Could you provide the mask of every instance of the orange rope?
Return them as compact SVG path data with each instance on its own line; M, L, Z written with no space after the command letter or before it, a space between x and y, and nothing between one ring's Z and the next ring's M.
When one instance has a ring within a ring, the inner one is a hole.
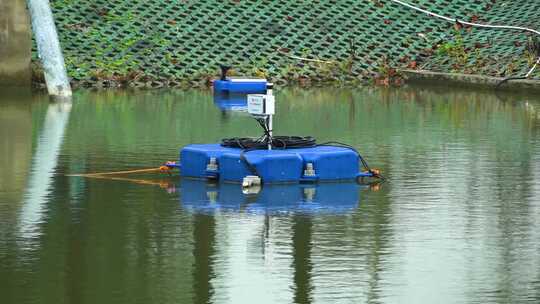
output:
M84 177L99 179L105 179L110 180L123 181L130 182L143 185L151 185L158 186L162 188L167 188L174 185L174 184L169 181L163 180L159 180L157 181L153 180L137 179L120 177L104 176L97 175L94 175L90 176L86 176Z
M75 174L68 174L65 176L78 177L99 177L113 175L118 175L129 174L140 173L161 172L169 172L170 169L166 166L160 166L162 167L154 168L143 169L131 170L124 171L106 172L97 173Z

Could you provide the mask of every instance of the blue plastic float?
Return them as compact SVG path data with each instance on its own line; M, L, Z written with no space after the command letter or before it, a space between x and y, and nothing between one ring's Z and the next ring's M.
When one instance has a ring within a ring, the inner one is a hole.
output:
M360 156L353 150L348 148L335 146L318 146L306 148L261 150L255 150L243 153L244 149L224 147L219 144L194 144L183 147L180 152L180 159L181 175L185 177L215 179L226 182L242 182L243 178L250 175L258 175L264 183L288 183L347 180L354 180L360 177L373 177L372 172L360 172ZM252 172L247 164L254 165L256 172Z

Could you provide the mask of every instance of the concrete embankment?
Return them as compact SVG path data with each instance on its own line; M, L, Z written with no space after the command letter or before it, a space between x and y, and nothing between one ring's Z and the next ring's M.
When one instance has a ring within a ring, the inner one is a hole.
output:
M400 70L408 83L423 84L448 84L489 89L502 89L516 91L533 91L536 93L540 93L540 80L526 79L516 79L506 82L504 78L479 75L464 74L456 73L447 73L418 70Z
M29 19L27 13L25 0L0 0L0 86L5 85L29 85L31 76L30 71L31 49L32 44L31 39Z

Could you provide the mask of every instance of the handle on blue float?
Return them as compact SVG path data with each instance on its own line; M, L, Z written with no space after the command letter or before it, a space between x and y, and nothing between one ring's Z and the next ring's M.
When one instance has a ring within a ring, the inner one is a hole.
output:
M163 164L163 165L159 167L159 170L164 173L171 175L171 170L175 168L180 169L180 165L173 161L168 161Z
M368 171L366 171L358 173L357 177L374 177L374 174L372 172Z
M381 175L379 170L375 169L371 169L367 171L365 171L358 173L357 177L371 177L378 178L382 180L384 180L384 177Z
M170 169L174 169L175 168L180 169L181 165L179 163L172 161L168 161L164 163L160 168L164 169L162 170L167 170L166 168Z

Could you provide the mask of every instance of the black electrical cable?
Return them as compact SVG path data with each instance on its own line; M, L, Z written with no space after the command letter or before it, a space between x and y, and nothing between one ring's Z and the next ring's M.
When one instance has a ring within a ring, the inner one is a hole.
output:
M270 147L274 149L283 149L306 148L321 146L336 146L351 149L357 154L365 170L373 174L373 176L385 180L378 170L372 170L369 166L367 162L355 148L347 144L339 142L333 141L317 144L315 138L311 136L272 136L271 134L272 130L269 129L269 117L254 117L255 119L264 130L264 134L258 138L243 138L239 137L227 138L222 139L221 145L225 147L236 148L242 149L239 157L251 173L252 174L261 177L258 173L256 167L248 161L244 154L250 151L266 149Z
M270 143L272 148L280 149L293 148L300 148L313 147L317 144L315 138L308 136L271 136L269 132L273 131L268 129L268 120L264 118L255 118L264 131L264 134L258 138L240 138L238 137L222 139L221 145L225 147L240 148L246 150L267 149Z
M521 76L523 77L509 77L505 78L497 83L495 90L501 89L500 88L503 84L512 80L521 80L528 79L528 77L527 77Z
M269 141L269 131L265 127L265 134L259 138L238 138L240 137L222 139L221 145L225 147L238 148L243 149L240 154L240 158L252 174L260 177L255 166L248 161L244 154L250 151L267 149ZM316 141L313 137L309 136L304 137L300 136L273 136L271 146L275 149L303 148L316 146Z
M539 35L540 35L540 31L525 27L504 25L495 25L471 22L466 21L438 14L430 11L399 0L391 0L391 1L423 13L428 15L442 19L449 22L456 23L462 25L472 26L481 28L502 29L525 31ZM524 77L509 77L502 80L497 84L495 89L497 90L502 84L511 80L524 79L528 79L532 74L538 65L540 65L540 41L536 39L532 38L528 44L528 49L529 53L534 54L536 53L536 57L538 58L530 70L526 74Z
M339 146L341 147L350 149L354 151L358 155L361 162L365 170L369 172L373 172L372 171L367 162L355 148L347 144L346 144L339 142L333 141L329 141L331 142L327 142L320 144L316 145L319 146Z
M313 147L316 146L316 141L313 137L309 136L273 136L271 144L272 148L278 149L301 148ZM260 138L228 138L222 139L221 145L225 147L238 148L246 150L251 150L264 149L268 148L269 141L267 136L264 136Z
M535 38L530 38L527 44L527 50L530 54L534 54L535 56L539 58L533 67L527 74L526 76L518 77L509 77L505 78L499 82L497 84L495 88L497 90L505 83L510 81L513 80L520 80L529 79L529 77L536 66L540 61L540 40L539 40Z
M332 141L319 144L316 143L316 139L311 136L272 136L272 148L277 149L284 149L305 148L321 146L337 146L350 149L356 152L365 170L368 172L374 173L379 178L384 179L384 177L371 169L367 162L355 148L349 145L339 142ZM222 139L221 145L226 147L243 149L240 154L240 158L252 174L260 177L255 166L249 162L245 156L245 153L255 150L262 150L268 148L268 133L265 127L265 134L259 138L228 138Z

